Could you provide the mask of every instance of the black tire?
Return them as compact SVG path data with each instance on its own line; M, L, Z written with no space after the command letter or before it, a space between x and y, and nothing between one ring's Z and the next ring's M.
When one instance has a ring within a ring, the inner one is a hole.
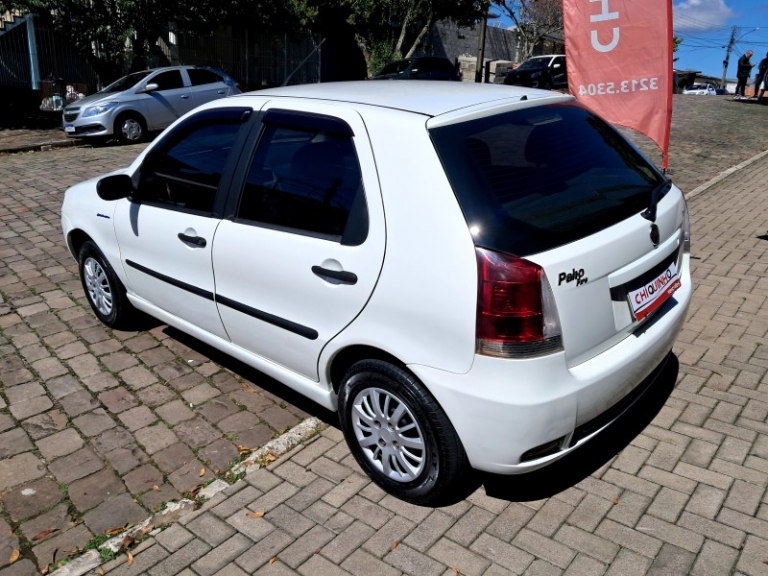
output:
M120 141L125 144L135 144L143 142L146 138L147 132L146 123L141 115L131 112L127 112L120 115L115 122L114 133Z
M547 90L551 90L552 88L552 83L550 79L546 79L542 81L541 89Z
M123 285L106 259L95 243L87 240L82 246L79 253L79 268L81 280L88 301L99 320L111 328L127 330L139 319L140 315L127 299L125 289Z
M372 480L386 491L403 500L417 505L436 506L449 503L469 471L468 461L463 446L447 416L437 402L416 378L404 369L380 360L365 360L356 363L346 372L340 387L338 404L341 427L353 455ZM396 435L388 417L398 413L396 427L402 426L407 431ZM403 442L414 443L421 439L422 450L406 446ZM374 410L370 402L378 403L379 415L369 416ZM371 425L366 424L365 419L371 420Z

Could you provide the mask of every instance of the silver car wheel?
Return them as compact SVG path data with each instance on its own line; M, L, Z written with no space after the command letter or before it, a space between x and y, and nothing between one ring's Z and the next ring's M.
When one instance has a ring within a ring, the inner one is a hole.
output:
M87 289L88 298L99 312L105 316L110 316L113 306L113 300L112 289L105 271L97 260L89 256L85 261L83 267L84 278Z
M134 118L125 118L121 124L121 131L125 139L133 142L142 140L143 130L141 123Z
M354 400L351 421L356 438L368 461L386 477L399 482L408 482L416 480L424 469L426 457L426 450L423 433L414 415L404 402L391 392L378 388L366 388L359 392Z

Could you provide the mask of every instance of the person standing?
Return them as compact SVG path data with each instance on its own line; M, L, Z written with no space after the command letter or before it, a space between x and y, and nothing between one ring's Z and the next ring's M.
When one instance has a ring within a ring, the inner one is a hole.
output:
M753 64L751 63L750 59L753 54L753 50L749 50L739 58L737 68L737 77L736 98L745 98L745 90Z
M761 60L758 66L758 72L755 81L755 91L757 95L759 88L758 102L762 102L763 96L765 92L765 85L761 86L761 82L768 79L766 75L768 72L768 54L767 52L766 57Z

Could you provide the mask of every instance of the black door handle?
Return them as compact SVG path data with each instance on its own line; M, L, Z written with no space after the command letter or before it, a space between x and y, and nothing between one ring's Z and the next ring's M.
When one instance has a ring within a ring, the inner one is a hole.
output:
M345 271L337 271L328 269L318 266L312 266L311 270L316 275L322 278L330 278L339 281L340 283L352 285L356 284L357 280L357 276L353 273Z
M204 247L208 244L204 238L197 236L190 236L183 233L179 233L178 238L184 242L187 243L193 244L200 247Z

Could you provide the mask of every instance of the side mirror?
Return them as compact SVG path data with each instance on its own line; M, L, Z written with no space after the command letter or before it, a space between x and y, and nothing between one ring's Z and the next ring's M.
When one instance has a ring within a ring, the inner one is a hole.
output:
M145 93L149 93L155 91L159 89L159 85L156 83L148 83L141 92Z
M118 174L104 177L98 182L96 187L98 196L103 200L108 201L112 201L126 198L135 192L130 176L126 174Z
M561 66L561 64L557 63L553 65L553 69L559 69Z

